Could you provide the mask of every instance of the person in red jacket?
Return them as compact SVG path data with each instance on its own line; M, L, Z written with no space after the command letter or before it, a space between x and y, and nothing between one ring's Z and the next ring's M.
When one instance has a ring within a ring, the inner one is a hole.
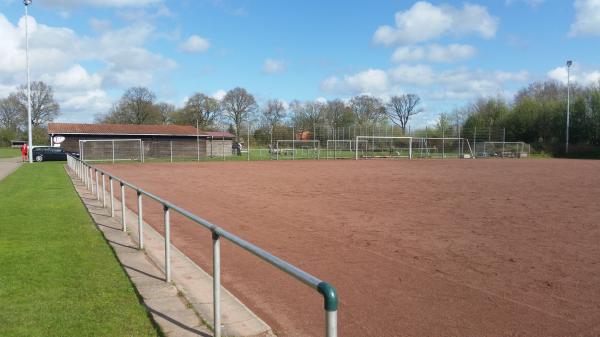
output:
M27 144L23 144L21 148L22 157L22 161L28 161L28 146Z

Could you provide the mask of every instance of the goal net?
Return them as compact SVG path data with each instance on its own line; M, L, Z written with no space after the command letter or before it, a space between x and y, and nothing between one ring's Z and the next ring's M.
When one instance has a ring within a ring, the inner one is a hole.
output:
M80 158L85 161L112 161L113 163L117 161L143 161L143 151L141 139L111 139L107 140L79 140Z
M271 151L271 154L276 156L277 159L319 159L320 155L320 140L277 140L275 149Z
M354 158L357 147L357 141L355 140L327 140L327 159L332 158L336 159L343 158ZM363 145L363 149L366 145L367 140L360 140L358 143Z
M473 158L474 155L468 139L463 138L437 137L419 137L417 138L413 138L413 157L420 158Z
M413 153L413 137L373 136L357 136L355 142L355 150L354 148L355 159L365 158L363 159L374 158L407 158L412 159Z
M477 153L479 157L489 157L512 158L518 158L527 157L529 153L529 144L522 142L483 142L483 143L478 150Z

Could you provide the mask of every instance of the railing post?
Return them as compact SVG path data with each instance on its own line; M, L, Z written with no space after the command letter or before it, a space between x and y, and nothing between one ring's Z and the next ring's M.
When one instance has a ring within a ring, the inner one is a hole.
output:
M127 229L126 218L126 212L125 193L125 187L123 183L124 182L120 182L121 196L122 216L122 228L125 233Z
M139 249L143 249L144 245L143 238L143 220L142 199L142 195L140 191L138 189L137 193L138 203L138 232L139 238L138 236Z
M102 194L103 208L106 208L106 190L105 181L105 177L104 173L101 174L102 178Z
M91 167L88 167L88 171L89 179L88 178L89 185L89 189L92 194L93 194L93 182L92 184L93 178L93 171Z
M214 319L213 323L214 333L214 337L221 337L221 319L220 300L221 300L220 291L220 237L217 233L213 232L212 234L213 244L213 312Z
M100 200L99 183L99 177L98 170L95 170L95 178L96 192L96 196L98 201Z
M326 312L326 337L337 337L337 322L338 298L336 289L333 286L326 282L320 282L317 287L318 292L322 294L324 299L324 308Z
M171 277L170 254L170 227L169 206L163 205L164 212L164 216L165 234L164 233L165 241L165 270L166 282L171 282Z
M113 185L113 181L112 177L109 176L109 180L110 198L110 203L111 213L111 217L114 217L114 196Z

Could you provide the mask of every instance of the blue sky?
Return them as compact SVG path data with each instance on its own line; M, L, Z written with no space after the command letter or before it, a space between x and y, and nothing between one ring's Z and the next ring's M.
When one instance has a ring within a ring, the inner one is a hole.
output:
M357 94L368 93L385 99L393 94L416 93L422 97L424 112L413 121L414 126L432 123L440 112L448 112L479 97L502 95L510 99L515 91L532 81L548 79L565 80L564 62L569 58L575 61L572 73L576 81L583 84L596 83L600 80L600 0L574 0L420 1L293 1L183 0L33 0L30 10L32 31L31 35L32 79L52 83L63 111L61 121L91 122L95 114L105 112L127 87L141 85L151 88L161 100L181 106L189 94L201 92L218 97L235 86L242 86L254 94L260 103L270 98L307 100L339 98L346 99ZM19 0L0 0L0 98L24 82L23 5Z

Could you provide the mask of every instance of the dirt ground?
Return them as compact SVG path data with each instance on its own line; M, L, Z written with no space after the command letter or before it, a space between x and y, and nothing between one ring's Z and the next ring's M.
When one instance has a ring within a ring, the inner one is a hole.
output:
M105 165L109 171L199 215L336 286L340 296L339 327L342 336L600 336L600 161L491 159L487 160L341 161L287 161ZM229 243L222 243L222 279L226 287L283 336L320 336L325 331L322 298L313 290ZM207 231L177 216L172 218L173 243L206 270L210 270L211 240ZM145 200L145 218L162 233L162 211L157 205ZM135 210L134 193L128 192L128 204Z

